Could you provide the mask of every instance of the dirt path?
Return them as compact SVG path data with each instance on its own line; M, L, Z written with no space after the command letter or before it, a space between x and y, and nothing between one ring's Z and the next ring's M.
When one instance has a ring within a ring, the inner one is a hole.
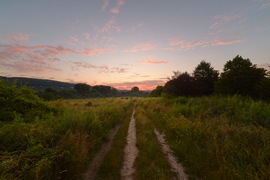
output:
M154 129L154 131L156 135L158 140L161 145L163 153L166 155L173 172L175 172L177 175L178 179L183 180L188 180L188 176L185 174L183 166L179 163L177 162L177 158L173 155L173 151L171 150L164 137L165 136L162 132L162 134L156 129Z
M136 146L136 127L134 115L135 113L135 109L134 109L132 114L131 119L129 126L127 140L127 144L125 148L124 160L122 169L121 170L121 175L124 180L132 180L133 178L133 173L135 172L134 163L138 153L138 150Z
M97 174L99 168L107 152L108 152L111 147L114 137L118 131L120 126L118 124L117 126L113 128L109 134L108 140L109 141L104 144L103 145L101 149L96 155L93 159L89 167L87 172L84 177L85 180L94 180Z

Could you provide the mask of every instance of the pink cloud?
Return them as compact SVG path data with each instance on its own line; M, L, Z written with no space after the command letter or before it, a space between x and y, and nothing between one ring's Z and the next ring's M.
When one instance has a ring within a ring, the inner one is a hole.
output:
M224 24L228 23L234 20L239 19L239 23L244 22L241 18L242 16L242 14L238 14L234 15L222 15L214 16L214 19L218 20L211 25L210 26L209 28L211 29L215 29L218 28Z
M29 36L31 35L28 34L27 34L18 33L14 34L4 39L15 41L13 42L19 43L23 41L25 41L29 40Z
M136 46L131 49L124 50L123 52L127 52L125 53L130 52L135 52L146 51L153 50L157 47L156 46L155 44L148 43L144 43L146 44L141 44Z
M139 81L129 82L113 83L109 83L106 85L112 86L118 89L125 90L131 90L131 88L135 86L139 87L140 90L152 90L156 88L156 86L160 85L164 85L165 83L165 81L161 80L147 80L143 81Z
M56 63L62 61L56 56L69 53L74 54L91 56L95 55L99 55L106 50L103 48L93 48L78 50L70 49L59 46L55 47L56 46L31 46L11 45L0 45L0 65L11 68L15 71L20 72L41 72L46 70L49 71L59 71L59 69L54 67Z
M91 48L89 49L82 50L80 51L76 51L75 55L76 54L81 54L91 56L95 55L99 55L103 53L105 50L105 48Z
M134 31L140 28L145 24L142 23L138 23L137 25L133 27L129 30L127 31Z
M203 47L214 46L225 45L229 45L243 42L243 40L238 38L237 39L229 40L219 40L222 38L213 38L215 39L194 41L176 40L171 40L169 43L170 47L166 48L163 49L168 50L183 50L187 51L195 48L196 47ZM234 35L233 37L235 38Z
M112 32L114 31L119 32L121 31L121 27L120 27L116 25L116 21L115 18L111 18L100 30L99 28L99 32L104 33Z
M219 40L215 39L217 40L213 40L213 43L212 41L211 46L225 45L229 45L243 42L244 41L239 39L237 40L229 40L225 41Z
M95 69L100 70L100 73L126 73L127 71L127 69L125 68L121 68L117 67L109 68L109 67L105 65L101 66L98 66L86 63L78 62L73 62L74 68L72 69L77 70L81 69L79 68L90 69Z
M3 57L4 54L5 56L10 55L17 55L18 53L22 53L21 55L30 53L38 55L45 59L51 56L53 56L70 53L73 54L86 55L91 56L95 55L99 55L105 51L105 48L93 48L78 50L71 49L65 48L61 46L29 46L11 45L1 45L0 47L4 48L0 52L0 53Z
M103 6L102 7L102 11L105 11L108 6L110 2L110 0L104 0Z
M122 7L125 3L125 1L123 0L118 0L116 5L117 6L111 9L111 13L115 14L119 14L120 12L121 5Z
M139 61L140 63L147 64L168 64L168 61Z
M152 55L148 55L147 57L146 55L142 61L137 61L143 64L168 64L168 61L160 61L156 60L156 57Z
M169 46L180 48L178 49L186 50L186 51L194 48L198 46L202 46L208 44L209 42L203 40L197 41L189 41L179 40L181 41L177 40L179 41L175 40L171 40L169 44L171 45Z

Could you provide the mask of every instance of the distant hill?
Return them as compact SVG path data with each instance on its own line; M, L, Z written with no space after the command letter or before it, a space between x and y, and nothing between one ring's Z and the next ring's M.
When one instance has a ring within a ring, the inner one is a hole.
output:
M73 88L75 84L71 83L56 81L52 80L40 79L31 78L17 77L0 77L0 79L2 79L8 81L15 81L19 84L20 84L26 85L36 90L40 90L48 88L59 89L57 90L64 89L73 89Z

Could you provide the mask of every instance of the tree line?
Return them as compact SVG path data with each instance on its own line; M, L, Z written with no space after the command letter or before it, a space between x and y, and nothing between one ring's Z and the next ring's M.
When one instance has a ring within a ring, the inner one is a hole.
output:
M151 92L150 96L159 96L163 95L170 96L185 96L189 97L196 96L205 96L214 94L229 95L237 95L248 96L262 99L266 100L270 100L270 74L266 69L257 67L257 65L252 63L249 58L245 59L238 55L231 60L230 60L225 63L222 74L220 73L212 67L210 62L202 61L200 63L195 69L192 74L186 72L182 73L176 71L170 79L166 82L164 86L157 86L156 89Z
M37 93L38 96L45 100L54 100L63 98L64 99L79 99L90 98L109 97L139 97L148 95L149 93L142 91L141 92L137 86L136 86L129 90L124 91L118 90L117 89L110 86L100 85L92 86L85 83L77 83L79 84L75 84L73 89L56 90L56 89L51 88L47 88L44 90L39 90Z

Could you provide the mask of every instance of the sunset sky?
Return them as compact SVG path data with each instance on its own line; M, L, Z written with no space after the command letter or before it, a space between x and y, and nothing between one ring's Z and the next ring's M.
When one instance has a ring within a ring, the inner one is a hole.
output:
M270 0L125 0L0 0L0 76L41 78L76 83L86 83L90 85L109 85L121 89L130 89L134 86L138 86L142 90L152 90L158 85L163 85L170 76L176 71L192 73L195 67L203 60L211 63L213 67L221 72L225 63L239 54L244 58L249 58L254 64L267 69L270 64Z

